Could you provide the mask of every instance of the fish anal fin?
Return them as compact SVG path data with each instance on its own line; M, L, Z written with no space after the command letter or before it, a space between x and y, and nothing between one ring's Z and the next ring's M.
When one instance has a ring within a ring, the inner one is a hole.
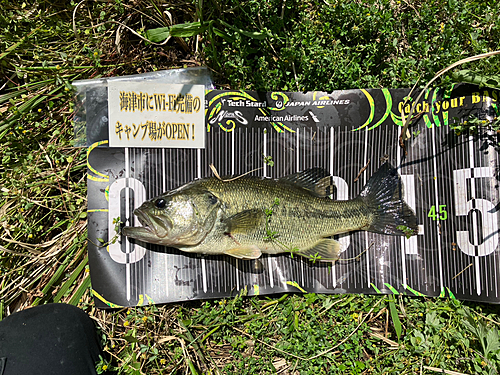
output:
M335 186L333 179L329 172L324 169L315 167L317 168L312 168L280 178L279 181L290 183L306 190L315 196L320 197L326 197L333 194Z
M263 210L257 209L250 209L238 213L227 218L222 221L227 227L226 231L230 234L239 233L244 233L255 229L260 226L264 222L265 218L265 214Z
M261 252L261 251L258 247L254 245L250 245L246 246L243 246L245 245L233 248L224 251L224 254L240 259L256 259L260 257L262 253Z
M338 260L341 248L341 244L336 240L330 239L325 238L320 240L316 243L310 248L305 250L301 250L295 254L297 254L307 258L314 261L328 262L332 262Z

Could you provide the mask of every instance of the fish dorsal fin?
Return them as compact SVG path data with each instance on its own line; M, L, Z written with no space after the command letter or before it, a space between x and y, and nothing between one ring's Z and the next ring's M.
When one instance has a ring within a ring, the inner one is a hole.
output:
M240 259L256 259L260 257L261 255L261 251L257 246L253 245L251 245L243 246L245 245L238 247L230 249L224 251L224 254Z
M320 197L326 197L333 194L335 185L332 177L329 172L321 168L315 167L280 178L279 180L294 184L308 191L315 196Z
M238 233L244 233L253 230L258 227L264 222L265 218L265 214L263 210L257 209L251 209L240 212L225 219L223 221L227 228L226 231L231 234Z
M339 242L332 239L327 238L325 239L321 239L310 248L305 250L301 250L296 253L299 255L308 258L314 261L331 262L336 261L339 257L341 246Z

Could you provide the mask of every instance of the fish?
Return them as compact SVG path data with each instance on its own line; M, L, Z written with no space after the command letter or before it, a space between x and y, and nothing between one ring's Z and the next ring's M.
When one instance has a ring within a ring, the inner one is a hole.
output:
M347 200L334 200L330 198L335 188L332 176L323 168L312 168L277 179L249 176L230 179L213 177L198 179L146 201L133 212L142 226L126 226L122 228L122 234L134 240L176 248L184 252L217 255L223 254L240 259L257 259L263 254L291 253L314 261L333 262L340 258L341 244L331 237L340 234L355 231L366 231L387 235L410 236L418 233L418 221L414 212L402 198L402 182L397 170L386 162L373 174L357 197Z

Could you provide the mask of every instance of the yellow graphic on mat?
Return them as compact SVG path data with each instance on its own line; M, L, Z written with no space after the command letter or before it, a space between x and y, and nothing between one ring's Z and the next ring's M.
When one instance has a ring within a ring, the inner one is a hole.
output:
M106 140L102 141L98 141L91 145L87 151L87 166L90 171L99 177L94 176L90 174L87 171L87 178L94 181L99 182L107 182L109 181L109 177L105 174L98 171L90 165L89 158L90 153L96 148L101 145L109 143L107 142L109 141Z

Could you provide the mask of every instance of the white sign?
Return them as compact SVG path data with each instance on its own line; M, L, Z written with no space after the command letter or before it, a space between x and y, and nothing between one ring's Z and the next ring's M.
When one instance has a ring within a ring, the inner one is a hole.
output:
M205 148L205 85L164 84L147 81L141 82L111 81L108 84L109 134L109 147L142 147L149 148L153 147L168 148Z

